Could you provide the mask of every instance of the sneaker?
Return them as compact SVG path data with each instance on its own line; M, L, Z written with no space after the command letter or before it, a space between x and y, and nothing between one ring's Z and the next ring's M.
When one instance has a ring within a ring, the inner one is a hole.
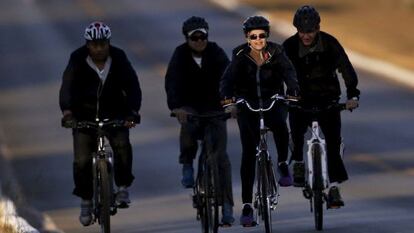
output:
M281 185L279 186L286 187L291 186L293 182L292 179L292 177L290 173L288 165L286 162L281 162L283 163L279 163L279 169L280 177L278 183Z
M251 205L252 204L244 204L242 211L242 214L240 218L240 224L244 227L251 227L257 225L257 224L254 219L253 214L253 209Z
M131 202L129 198L129 194L127 188L124 186L120 186L118 192L116 194L115 200L118 208L128 208Z
M221 225L224 227L229 227L233 224L235 220L233 216L233 206L230 204L226 202L225 202L222 207L222 221Z
M328 198L327 205L328 203L328 208L336 209L341 207L344 206L344 203L340 194L339 189L337 186L332 186L329 191L328 194Z
M293 166L293 185L296 187L304 187L305 185L305 166L304 162L295 162Z
M194 186L194 175L193 177L194 170L192 164L183 164L182 171L182 176L183 176L181 181L182 185L186 188L193 188Z
M93 219L92 215L93 211L93 205L91 200L86 200L82 199L81 204L81 210L79 218L80 223L84 226L88 226L92 224Z

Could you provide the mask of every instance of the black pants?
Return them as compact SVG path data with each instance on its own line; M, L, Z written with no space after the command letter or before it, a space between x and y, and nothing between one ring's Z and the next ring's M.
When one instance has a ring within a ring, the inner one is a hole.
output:
M93 195L92 155L97 149L97 136L95 130L73 129L74 149L74 153L73 172L75 187L73 191L73 194L84 199L92 199ZM135 177L132 174L132 148L129 139L129 129L113 129L108 132L107 137L112 148L114 160L114 174L115 184L118 186L130 186Z
M207 161L216 161L218 165L218 171L220 182L220 188L222 195L223 201L234 206L232 189L231 166L226 150L227 144L227 132L226 123L224 120L216 119L210 119L212 120L192 121L188 122L181 125L180 138L180 151L179 162L182 164L192 164L196 157L199 145L198 140L202 140L204 145L205 145L204 152L211 156Z
M290 122L292 139L294 144L294 149L292 155L292 159L298 161L303 161L303 155L304 135L311 124L314 116L317 119L320 127L324 135L326 143L327 153L328 173L330 182L343 182L349 178L340 154L341 134L341 118L339 110L328 110L313 116L311 113L305 113L298 110L292 110L289 114L289 118Z
M257 146L260 140L259 119L259 114L251 111L242 106L238 115L238 119L237 119L240 131L242 150L242 159L240 172L242 184L242 199L243 203L252 203L253 191L253 187L255 178ZM278 155L278 163L286 161L288 156L288 151L289 135L286 121L287 119L287 110L285 106L276 104L271 111L265 112L264 116L265 124L271 131L275 142Z

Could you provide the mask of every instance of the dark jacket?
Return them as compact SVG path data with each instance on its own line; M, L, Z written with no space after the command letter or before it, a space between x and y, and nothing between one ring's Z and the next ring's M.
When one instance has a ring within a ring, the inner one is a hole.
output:
M98 116L102 119L108 118L111 119L123 119L126 117L136 115L140 109L141 103L141 91L138 78L125 53L120 49L110 45L110 55L112 59L112 63L104 85L102 87L102 82L97 73L87 64L86 59L88 55L88 50L86 46L82 46L71 54L69 62L63 74L63 79L60 91L60 107L62 111L67 110L71 110L75 119L80 120L94 120L97 114L99 104L99 112Z
M295 66L301 92L300 94L303 100L316 103L323 102L329 102L339 100L341 93L340 85L336 71L337 70L342 74L347 90L347 96L349 99L353 97L359 97L360 91L356 88L358 83L357 75L344 50L338 41L332 36L324 32L320 32L314 47L310 50L306 50L301 44L298 34L297 33L286 40L283 44L287 55Z
M222 78L220 92L223 99L235 97L240 97L254 103L258 103L258 95L257 86L260 85L262 100L266 101L275 94L285 95L284 83L287 87L287 94L296 96L298 92L298 87L295 70L292 64L284 53L283 47L275 43L267 42L266 51L270 57L259 67L249 54L250 48L247 44L243 44L237 47L233 50L233 57L231 62L224 74ZM260 79L258 83L256 75L258 71Z
M202 64L201 69L193 59L191 50L186 42L176 48L172 57L169 63L165 79L165 86L167 97L168 106L170 110L186 106L192 108L200 113L210 111L221 111L219 88L220 79L229 62L229 60L223 49L213 42L208 42L207 46L202 55Z

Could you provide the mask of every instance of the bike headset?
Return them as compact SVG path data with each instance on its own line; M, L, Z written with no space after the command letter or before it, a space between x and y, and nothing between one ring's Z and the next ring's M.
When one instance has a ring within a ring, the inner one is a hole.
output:
M321 21L319 13L318 13L314 7L308 5L304 5L297 10L294 16L293 23L293 24L297 29L300 32L311 32L316 30L319 29L320 21Z
M193 16L184 21L184 22L182 26L182 32L187 39L193 32L199 31L207 35L208 34L209 26L207 22L206 22L204 18L195 16Z
M264 30L267 34L268 37L270 34L270 27L269 22L265 17L261 16L249 16L243 23L243 31L246 37L247 37L248 32L253 31L251 30L259 29Z
M109 27L105 24L104 23L99 21L94 21L96 22L92 22L85 30L84 37L87 41L102 40L109 40L111 37L111 31Z

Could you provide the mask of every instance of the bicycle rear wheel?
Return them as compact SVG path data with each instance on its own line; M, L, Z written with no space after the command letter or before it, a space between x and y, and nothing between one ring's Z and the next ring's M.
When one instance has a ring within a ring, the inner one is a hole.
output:
M319 144L315 144L312 149L314 172L314 177L313 200L313 207L315 226L316 230L322 230L323 226L323 198L324 194L323 193L324 187L322 175L322 170L321 151L322 151Z
M271 233L272 231L272 225L271 210L270 205L271 207L270 198L272 192L271 191L271 187L269 173L268 169L269 169L266 158L268 156L264 156L260 157L263 158L259 162L260 175L259 179L260 179L259 185L261 186L260 188L260 192L261 192L259 196L260 200L260 210L261 216L265 226L265 232L267 233Z
M98 160L99 194L99 223L101 227L101 233L110 233L110 213L111 195L110 182L108 170L108 165L105 159L100 159Z

